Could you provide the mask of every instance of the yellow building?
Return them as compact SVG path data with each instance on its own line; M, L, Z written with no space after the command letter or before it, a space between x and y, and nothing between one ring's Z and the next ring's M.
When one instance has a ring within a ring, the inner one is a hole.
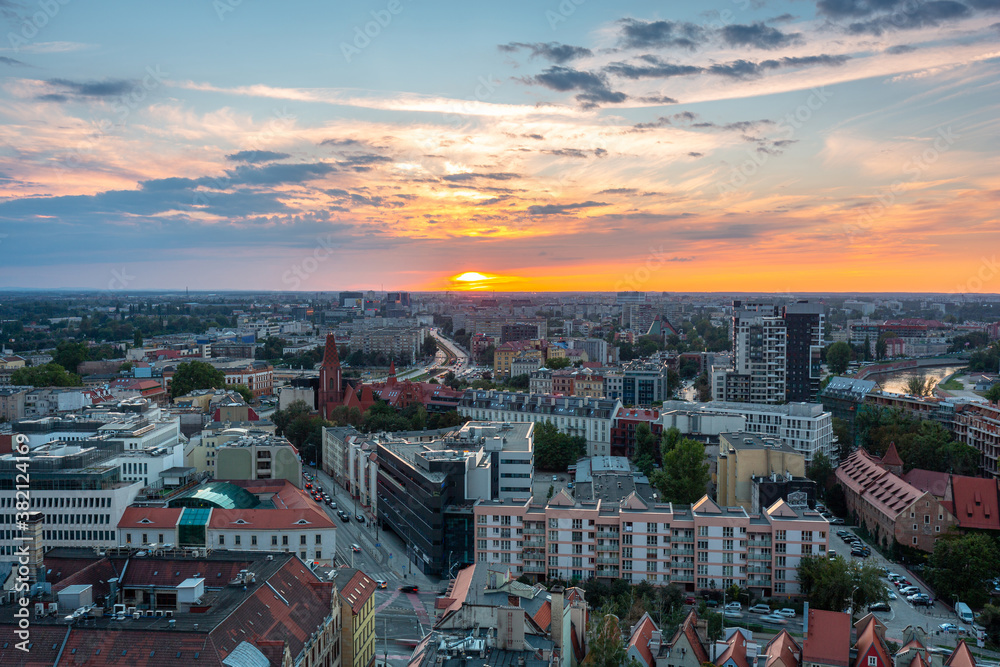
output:
M528 358L536 358L541 361L545 359L541 350L537 349L540 344L538 341L517 341L515 342L508 342L496 347L494 353L494 376L506 378L510 376L511 370L511 364L515 358L521 355Z
M373 580L358 569L339 590L342 626L342 667L370 667L375 661L375 632L374 593L376 585Z
M16 355L12 355L10 356L0 356L0 369L9 370L21 368L25 367L26 363L25 359Z
M575 374L573 396L602 399L605 397L604 392L604 380L602 376L592 374L587 368Z
M749 511L752 506L752 477L765 477L775 473L784 477L788 474L797 477L805 477L805 456L777 440L764 439L757 435L744 432L720 434L720 449L717 461L716 483L717 487L717 503L723 506L741 506Z

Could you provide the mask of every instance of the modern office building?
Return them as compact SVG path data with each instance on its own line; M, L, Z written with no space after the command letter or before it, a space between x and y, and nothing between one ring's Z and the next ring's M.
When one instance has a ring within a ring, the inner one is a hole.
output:
M531 499L523 501L481 500L475 503L476 563L495 563L538 580L555 579L574 581L623 579L631 583L647 581L655 585L675 584L688 592L721 589L735 584L764 596L789 597L800 593L796 570L802 556L827 554L829 523L817 513L779 501L756 515L740 507L721 507L706 496L692 506L649 503L633 493L618 502L576 501L564 489L543 505Z
M824 342L825 317L823 304L801 301L784 305L783 314L787 334L786 349L786 402L810 402L816 400L821 377L822 353Z
M259 480L284 479L296 486L302 485L302 467L299 453L286 438L261 433L256 435L245 432L232 438L216 450L215 478L225 480ZM227 429L231 432L238 429Z

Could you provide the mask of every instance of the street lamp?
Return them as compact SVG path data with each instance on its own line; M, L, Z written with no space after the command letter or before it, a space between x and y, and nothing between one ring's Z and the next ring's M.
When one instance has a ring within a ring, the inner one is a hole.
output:
M854 586L851 593L850 598L849 614L853 623L854 603L854 593L858 590L859 586Z

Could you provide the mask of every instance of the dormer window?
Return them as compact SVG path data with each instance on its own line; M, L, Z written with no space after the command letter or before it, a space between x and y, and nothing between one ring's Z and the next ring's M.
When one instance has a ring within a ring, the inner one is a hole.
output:
M146 518L144 518L139 521L140 524L149 524L153 523L150 519Z

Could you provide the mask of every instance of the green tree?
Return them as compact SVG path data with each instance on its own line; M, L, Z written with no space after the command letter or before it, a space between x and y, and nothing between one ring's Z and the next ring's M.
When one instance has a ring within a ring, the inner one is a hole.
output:
M141 329L135 329L133 336L133 347L139 348L143 347L143 335Z
M292 444L298 448L303 461L321 464L322 442L322 428L335 425L333 423L325 420L316 414L299 414L284 428L284 435Z
M846 460L854 449L854 434L852 426L848 421L838 417L833 417L832 422L833 434L837 441L838 451L838 456L840 461Z
M586 440L581 436L572 436L561 432L549 421L535 423L533 431L536 467L541 470L562 472L586 453Z
M991 535L981 533L964 535L948 534L936 540L928 564L928 579L938 596L952 603L962 601L977 609L990 599L986 583L1000 575L1000 551L995 538Z
M79 364L90 359L88 344L81 342L61 341L57 346L53 358L53 362L65 368L68 373L77 373Z
M18 368L12 373L11 384L21 386L44 387L69 387L82 386L82 381L79 375L67 372L63 366L50 361L50 363L40 366Z
M995 383L984 393L984 397L992 403L997 403L1000 399L1000 383Z
M913 376L907 379L907 393L916 396L921 397L929 395L933 388L933 382L928 378Z
M798 567L798 577L802 593L810 602L811 607L833 611L843 611L852 606L855 613L864 612L870 604L887 601L887 592L881 580L881 567L873 562L847 561L841 556L831 559L824 555L803 557Z
M119 366L119 372L127 372L132 371L133 365L131 361L126 361Z
M984 607L977 620L978 624L983 627L990 642L995 645L1000 644L1000 605L988 604Z
M530 376L526 374L519 374L521 375L514 376L509 379L506 384L510 387L516 389L528 389L530 382Z
M827 350L826 357L830 372L836 375L841 375L846 371L851 360L852 354L851 347L845 342L841 341L832 344Z
M238 384L231 388L238 393L243 399L246 404L252 404L254 400L254 396L252 391L244 384Z
M545 366L552 370L557 370L564 369L570 366L572 363L568 357L557 357L553 358L550 358L545 361Z
M678 428L674 427L671 427L664 431L661 440L661 459L680 442L682 436Z
M306 415L312 412L312 407L302 400L295 400L284 409L275 411L271 416L271 420L275 425L277 435L285 435L285 428L300 415Z
M398 413L387 402L377 400L364 414L361 426L361 430L367 433L405 431L410 430L410 421Z
M421 347L421 354L426 357L431 357L436 354L438 347L437 340L432 336L427 336L424 341Z
M654 472L650 482L659 489L662 495L662 501L683 504L694 503L706 494L709 480L709 465L705 458L704 446L699 441L683 438L671 449L663 452L663 468Z
M262 346L256 349L255 356L257 359L268 360L275 360L283 358L285 341L279 337L269 336L263 340Z
M807 471L807 477L816 482L820 494L824 494L828 480L835 470L829 458L824 453L820 452L813 459Z
M619 619L612 614L596 615L592 622L588 634L588 645L589 649L586 659L587 663L595 667L621 667L626 664L627 651L622 636Z
M659 438L653 434L650 426L648 422L642 422L636 427L635 436L634 460L637 461L645 457L654 462L659 458Z
M191 361L179 365L176 369L170 384L170 390L171 398L186 395L192 391L202 389L225 388L225 375L223 371L214 367L209 363L197 361Z
M442 413L433 413L429 414L427 422L427 428L432 430L444 428L448 428L457 427L469 419L461 416L456 410L450 410Z

